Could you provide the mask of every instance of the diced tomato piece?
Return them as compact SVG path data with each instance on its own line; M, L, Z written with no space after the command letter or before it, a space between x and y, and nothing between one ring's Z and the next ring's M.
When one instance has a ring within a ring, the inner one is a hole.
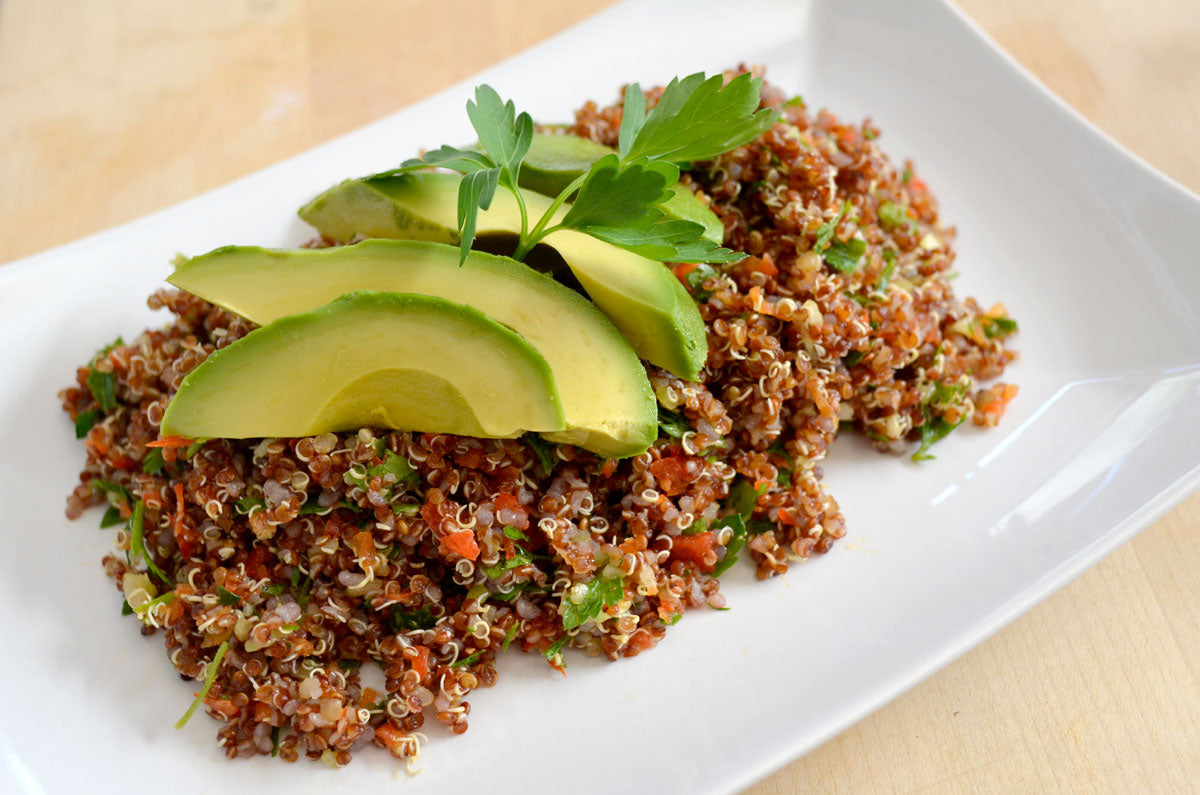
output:
M466 530L462 530L447 534L441 538L442 545L449 551L456 553L469 560L475 561L481 553L473 532Z
M712 530L694 535L682 535L674 539L671 554L672 559L691 563L706 571L712 571L712 563L705 561L706 557L715 562L715 536Z

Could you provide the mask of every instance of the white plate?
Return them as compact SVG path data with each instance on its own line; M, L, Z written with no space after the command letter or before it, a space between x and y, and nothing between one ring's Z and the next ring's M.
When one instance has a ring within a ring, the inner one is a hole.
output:
M424 103L282 164L146 219L0 269L0 423L4 550L0 563L0 620L6 641L0 660L0 788L7 792L117 791L260 792L365 792L400 785L406 791L726 792L745 785L849 725L968 649L1130 538L1200 482L1200 269L1194 268L1200 201L1129 155L1042 89L954 10L937 2L758 3L705 2L627 3ZM692 613L651 653L612 665L571 654L567 680L531 656L503 655L499 686L472 694L471 731L456 738L432 724L419 777L401 782L388 756L365 749L345 771L265 759L226 763L213 741L217 724L200 715L181 733L170 728L195 689L170 671L159 638L142 639L97 563L112 541L93 516L68 524L62 510L83 455L54 396L99 344L165 321L144 307L176 250L194 254L228 242L289 245L307 237L294 208L338 179L388 167L422 146L469 138L463 106L469 87L485 79L540 119L562 118L585 98L611 101L623 80L654 81L742 61L766 63L771 80L851 119L870 114L883 126L883 145L895 157L911 155L959 231L960 289L985 301L1004 300L1021 323L1019 363L1010 371L1022 392L998 430L956 432L924 466L876 454L851 435L839 440L825 469L849 522L849 539L771 583L754 583L746 566L725 585L733 611ZM680 46L636 46L671 30Z

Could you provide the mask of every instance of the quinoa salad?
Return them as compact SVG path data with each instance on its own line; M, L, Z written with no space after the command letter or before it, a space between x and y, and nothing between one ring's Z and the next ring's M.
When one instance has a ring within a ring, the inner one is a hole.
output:
M455 735L468 730L471 691L497 683L496 656L510 650L540 655L561 673L578 653L616 660L652 650L688 610L727 609L719 577L734 565L751 566L760 580L784 574L792 564L827 552L848 528L835 498L823 484L821 464L839 430L854 433L883 452L920 461L957 427L996 425L1018 388L997 380L1015 355L1006 345L1016 326L1004 306L955 295L954 231L912 163L891 161L872 120L852 124L766 83L760 101L780 117L761 137L683 172L681 180L724 224L724 246L750 256L731 264L665 264L696 302L707 333L708 357L697 381L645 365L658 406L660 435L645 453L619 460L528 435L497 439L370 428L297 438L178 440L159 438L164 413L184 378L209 356L255 330L255 323L181 290L159 289L148 304L171 313L170 323L99 350L59 395L86 449L87 461L65 511L73 519L100 505L116 540L102 567L125 599L113 601L145 634L162 636L170 662L198 693L185 719L201 710L220 723L216 739L229 758L265 755L346 765L358 749L374 745L411 764L436 722ZM624 105L586 102L570 124L541 128L617 147ZM382 684L368 685L363 671L378 667ZM311 249L336 245L318 236ZM646 91L649 108L662 94Z

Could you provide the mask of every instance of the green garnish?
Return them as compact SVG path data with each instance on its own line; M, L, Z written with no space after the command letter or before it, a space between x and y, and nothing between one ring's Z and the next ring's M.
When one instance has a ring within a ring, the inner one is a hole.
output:
M658 411L658 421L661 431L668 436L681 439L684 435L692 430L686 418L681 414L673 412L659 406Z
M189 460L201 450L207 442L207 439L198 439L187 447L182 457L185 460Z
M122 503L128 507L132 507L135 501L132 492L126 487L113 481L102 479L93 479L90 484L94 491L105 494L110 505L119 508Z
M109 506L106 510L100 522L100 527L102 529L120 524L124 522L121 516L119 509L113 506Z
M427 606L413 611L405 611L398 605L393 605L389 620L393 632L433 629L436 624L436 620Z
M530 432L525 434L523 438L526 443L533 451L541 464L543 469L547 476L551 475L558 461L554 445L544 440L535 433Z
M283 593L286 587L283 583L275 583L270 585L265 586L260 590L268 595L277 597Z
M235 511L243 515L249 514L256 508L265 508L265 500L262 498L243 496L236 501L235 506Z
M420 479L419 475L406 458L387 449L384 454L384 462L367 470L368 479L378 476L383 477L387 482L387 475L395 477L392 482L414 488L419 485Z
M498 579L503 573L519 566L532 563L532 559L527 552L518 548L513 557L497 563L495 565L483 568L483 573L488 577L492 579Z
M146 548L144 542L144 522L145 504L140 500L137 502L130 520L130 552L135 556L140 556L145 562L148 570L166 585L173 588L174 584L159 568Z
M969 385L964 383L937 383L930 395L922 404L922 409L925 416L925 422L921 427L921 440L919 448L912 456L913 461L931 460L936 458L927 452L933 445L947 436L967 419L966 411L956 423L951 423L946 420L943 414L934 412L934 407L952 406L960 403L967 393Z
M817 230L813 250L822 251L828 246L833 238L837 226L848 211L851 206L850 200L845 200L839 212L835 218L820 225Z
M767 492L768 484L764 483L756 487L748 480L739 480L731 489L726 505L731 510L748 522L756 507L757 499Z
M272 747L271 755L273 758L278 757L283 726L277 726L271 731Z
M865 357L865 353L861 351L852 351L842 358L842 362L848 367L851 367L859 363Z
M504 535L510 539L517 540L529 541L528 537L519 529L509 525L505 525L503 528Z
M121 615L124 616L129 615L133 615L134 611L132 607L128 603L127 599L123 599L121 609Z
M231 592L222 586L218 586L217 592L218 596L218 604L227 606L236 605L241 601L242 598Z
M921 429L922 433L920 446L917 451L912 454L912 461L934 460L935 456L928 454L928 450L936 443L944 438L966 420L967 416L965 412L960 420L953 424L946 421L943 416L931 417L926 409L927 419Z
M160 448L152 448L147 453L142 462L142 471L146 474L158 474L165 466L165 460Z
M502 646L502 651L506 651L518 632L520 621L514 621L510 626L506 633Z
M995 338L1003 338L1017 331L1019 326L1016 321L1007 317L984 317L982 320L982 326L985 336L990 339Z
M216 679L221 664L229 648L229 641L225 640L219 646L213 659L206 667L206 674L203 686L185 713L173 726L177 729L182 729L187 723L206 697Z
M299 570L295 569L292 574L293 590L293 594L302 611L306 610L313 581L310 577L305 576L301 582L297 576Z
M725 545L726 553L725 557L716 564L712 573L714 577L718 577L734 565L738 560L738 554L744 545L747 533L746 523L740 514L733 514L719 520L712 528L716 530L728 527L733 531L729 542Z
M867 244L865 240L855 237L844 243L840 241L834 241L825 252L825 261L829 266L842 273L846 273L854 270L865 253Z
M783 105L785 107L805 107L805 101L801 95L795 95L787 100Z
M569 640L569 636L565 635L555 642L543 653L545 658L552 662L555 658L559 656L563 648Z
M361 661L354 659L340 659L337 664L342 670L351 671L357 670L361 665Z
M479 651L472 654L465 658L456 661L448 667L457 668L472 665L480 660L482 651Z
M882 293L886 293L896 267L897 257L897 253L891 249L886 249L882 252L882 256L886 264L880 274L879 280L876 289Z
M112 412L116 406L115 390L116 384L116 379L114 374L110 372L103 372L93 369L89 374L87 380L87 386L99 405L101 411L107 414Z
M171 591L152 599L151 599L135 608L131 608L131 611L139 615L144 615L158 605L170 604L175 600L176 596L175 592Z
M613 606L624 598L624 589L622 579L616 578L597 577L586 583L586 591L582 600L576 604L568 596L564 596L563 628L569 631L601 615L604 608Z
M97 420L103 414L98 410L88 410L79 413L76 418L75 427L76 438L81 439L86 437L88 433L94 426Z
M918 226L916 221L909 216L906 209L901 205L886 200L878 208L877 213L882 226L886 229L901 227L910 227L914 229Z
M380 176L393 176L434 166L457 171L465 175L459 185L457 216L461 259L464 263L475 237L479 211L488 209L500 187L513 193L521 213L521 228L514 258L523 259L542 238L561 229L575 229L653 259L671 262L734 262L746 256L718 246L703 237L703 225L690 221L668 220L659 205L671 198L670 186L679 180L679 164L710 159L755 139L776 122L777 111L758 108L762 80L743 73L726 84L721 74L707 79L700 73L671 81L654 109L646 113L644 96L636 83L627 87L618 152L601 158L583 175L559 192L544 215L531 224L518 184L521 165L532 143L533 123L528 113L517 113L513 101L504 101L491 86L480 85L466 108L482 152L443 146ZM553 217L567 201L573 202L561 221L552 224Z
M709 521L702 517L701 518L695 519L691 525L682 531L683 536L699 535L708 531L709 527Z
M684 276L687 288L697 303L703 303L711 297L714 291L704 289L703 284L708 278L717 275L718 271L710 265L701 263Z

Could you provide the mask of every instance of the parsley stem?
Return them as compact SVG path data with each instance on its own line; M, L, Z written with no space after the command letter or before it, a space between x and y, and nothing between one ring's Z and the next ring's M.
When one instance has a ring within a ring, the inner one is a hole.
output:
M514 184L511 188L513 194L516 199L519 208L521 219L521 230L519 240L522 241L526 239L528 234L528 213L525 201L520 188L515 186L515 178Z
M186 712L173 726L177 729L182 729L188 722L207 696L215 681L222 662L229 648L229 641L225 640L219 646L212 661L208 664L203 685Z
M547 230L546 226L570 196L581 187L587 175L586 173L574 180L556 196L551 205L543 215L528 236L523 233L513 257L518 260L522 260L537 243L546 236L561 227L557 226Z

